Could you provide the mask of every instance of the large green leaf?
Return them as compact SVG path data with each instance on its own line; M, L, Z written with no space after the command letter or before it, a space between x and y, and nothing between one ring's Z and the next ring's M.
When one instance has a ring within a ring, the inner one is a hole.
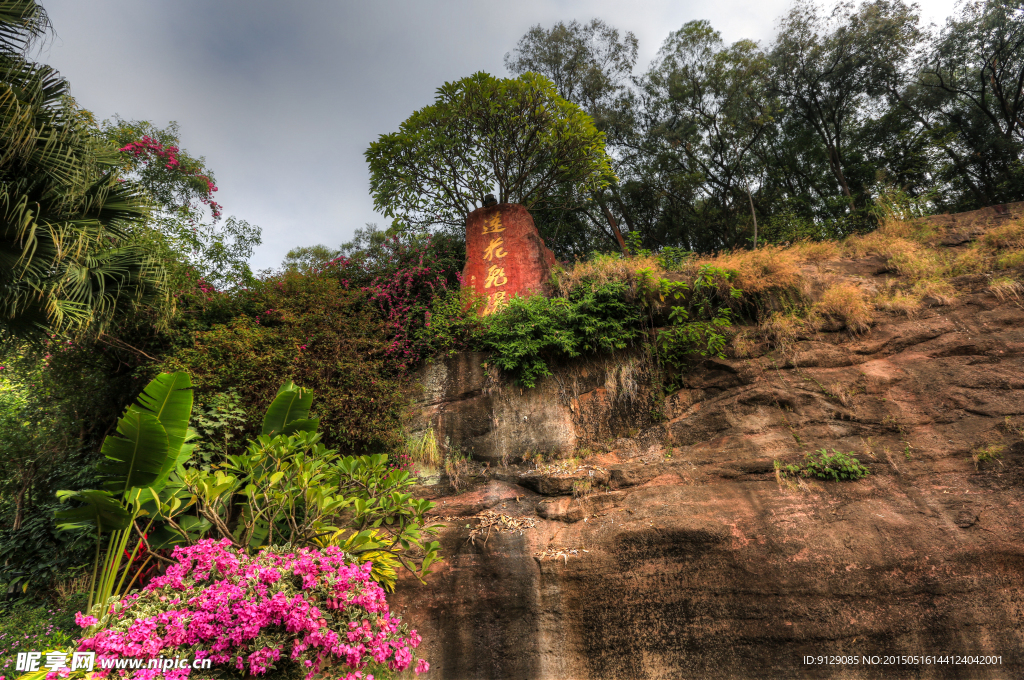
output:
M154 415L162 424L167 435L170 462L167 467L168 473L173 467L173 462L186 438L193 402L192 382L189 375L183 371L171 374L165 373L158 376L148 384L138 398L136 408L140 407Z
M77 501L85 504L80 507L55 512L59 530L90 528L99 528L106 532L125 529L129 526L132 516L110 492L98 490L84 490L80 491L63 491L57 492L61 502Z
M296 387L292 382L288 382L280 388L274 400L268 409L263 422L262 434L271 436L282 433L287 425L294 421L308 419L313 397L312 391Z
M285 435L293 434L300 431L314 433L319 429L319 419L300 419L288 422L282 429L280 434Z
M104 486L111 491L125 493L132 487L145 487L153 484L158 480L169 453L168 438L163 426L153 414L130 407L117 424L117 436L108 436L104 441L101 451L106 458L99 466L99 472L105 477Z

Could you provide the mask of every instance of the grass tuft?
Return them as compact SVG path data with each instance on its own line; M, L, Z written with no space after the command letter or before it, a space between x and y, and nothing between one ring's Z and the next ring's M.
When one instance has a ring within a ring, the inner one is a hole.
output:
M854 333L861 333L867 331L870 327L872 320L871 306L867 300L863 291L860 287L850 283L840 283L825 290L822 295L821 300L813 307L817 312L843 324L850 331Z
M776 290L791 290L806 292L808 283L798 267L799 257L793 249L776 246L766 246L755 251L745 250L737 250L708 259L700 260L698 264L706 263L718 267L735 271L738 275L732 283L746 295L755 295Z
M774 312L762 321L759 325L759 330L763 338L772 348L784 351L795 341L804 324L803 320L791 313Z
M627 284L634 295L641 291L653 277L664 274L659 259L655 256L623 258L618 254L598 254L588 260L576 262L573 266L554 272L555 289L560 296L567 297L572 291L585 285L594 288L607 283L619 282Z
M935 305L944 306L952 305L955 301L957 296L956 290L949 281L936 278L931 278L918 281L912 286L911 293L918 296L924 301Z
M987 289L1002 302L1009 299L1020 300L1023 293L1024 295L1024 284L1007 277L994 278Z

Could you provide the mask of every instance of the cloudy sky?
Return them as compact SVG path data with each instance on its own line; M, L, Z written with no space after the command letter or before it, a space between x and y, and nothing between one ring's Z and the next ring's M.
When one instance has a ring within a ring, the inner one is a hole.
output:
M708 19L727 42L747 38L770 43L777 20L792 0L516 0L371 0L41 0L57 33L37 58L59 69L70 82L74 96L101 119L113 116L149 120L162 127L172 120L180 124L184 149L204 157L216 174L225 213L262 226L264 242L253 259L254 269L278 266L289 248L320 243L339 245L367 222L389 223L373 210L363 152L379 135L393 131L413 111L432 102L436 87L481 70L505 77L503 57L532 25L598 18L639 38L640 54L637 71L642 72L668 34L691 20ZM920 0L924 22L941 22L953 10L954 0Z

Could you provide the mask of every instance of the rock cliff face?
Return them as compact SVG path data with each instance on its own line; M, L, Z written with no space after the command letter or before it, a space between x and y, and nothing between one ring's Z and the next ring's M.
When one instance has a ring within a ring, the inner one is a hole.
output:
M437 501L446 560L425 586L403 579L394 604L423 634L433 679L843 678L1024 678L1024 301L989 289L985 276L957 279L958 299L945 307L938 302L912 318L879 315L865 334L818 332L781 349L753 348L747 358L705 361L663 407L653 403L645 360L631 355L564 366L532 392L501 384L479 355L466 355L428 368L414 419L476 457L472 486L460 492L445 484L420 489ZM820 448L853 453L872 473L856 482L828 482L776 475L776 464L797 464ZM862 262L832 261L818 267L873 287L881 277ZM517 462L525 455L538 453L589 456L537 466ZM955 656L998 657L998 665L968 664ZM928 664L898 657L935 656ZM651 420L659 409L668 420Z

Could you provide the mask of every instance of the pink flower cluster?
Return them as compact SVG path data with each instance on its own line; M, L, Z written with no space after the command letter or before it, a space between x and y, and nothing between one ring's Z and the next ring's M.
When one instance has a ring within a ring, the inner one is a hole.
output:
M148 136L143 136L141 141L137 142L132 142L121 148L120 151L130 153L137 157L142 155L151 153L163 161L167 169L174 169L180 165L176 155L180 150L174 146L169 146L165 147L156 140Z
M239 553L226 541L205 540L191 547L176 547L172 556L179 561L149 583L141 593L127 596L112 608L108 626L79 642L79 651L95 651L98 659L192 656L213 661L213 671L139 669L126 676L136 680L183 680L186 676L211 677L219 665L230 664L243 674L261 675L287 664L303 670L307 680L323 674L333 677L373 680L367 666L401 672L412 665L421 637L390 614L383 589L370 578L371 564L346 563L347 556L337 548L295 550L284 552L271 548L252 556ZM84 627L96 624L95 618L79 615L75 620ZM429 670L429 663L419 658L414 668L416 674ZM101 670L96 675L103 678L110 672Z
M152 155L162 162L166 169L184 171L177 156L180 150L177 146L165 146L156 140L148 136L143 136L141 141L130 143L119 149L121 152L128 153L135 157ZM203 203L209 205L215 220L222 215L223 207L209 196L219 190L208 177L194 171L186 174L196 177L205 182L207 188L206 195L199 197Z

